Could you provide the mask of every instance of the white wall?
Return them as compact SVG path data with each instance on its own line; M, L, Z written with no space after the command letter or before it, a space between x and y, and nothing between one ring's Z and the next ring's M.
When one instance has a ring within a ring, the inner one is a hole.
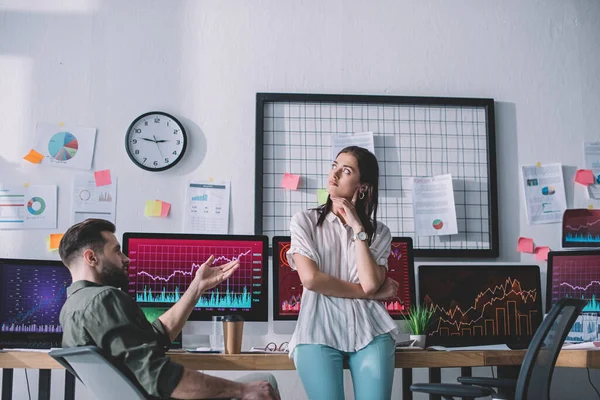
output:
M70 190L73 171L34 166L22 160L34 141L34 128L37 121L60 122L99 128L93 169L111 168L118 181L117 231L182 231L184 181L188 179L223 179L232 181L231 233L253 233L255 92L281 92L371 94L494 98L497 103L497 153L498 157L501 253L500 261L533 263L531 255L518 255L514 250L518 235L533 237L537 244L560 248L560 226L527 226L519 180L520 164L563 162L566 181L571 183L575 168L582 166L582 141L600 139L600 2L593 0L549 0L544 2L502 1L326 1L204 1L0 0L0 183L54 183L59 185L58 232L70 226ZM191 135L191 145L182 164L164 173L143 172L129 161L124 149L124 130L135 117L150 110L164 110L180 117ZM46 252L45 241L50 231L0 231L0 257L58 258L56 254ZM558 371L555 386L556 398L592 398L585 371ZM157 198L173 204L169 219L152 219L143 217L144 200ZM303 398L301 386L294 372L277 373L286 398ZM571 207L588 206L582 187L568 186L568 202ZM15 371L16 398L26 398L23 372ZM56 374L54 399L63 394ZM394 398L399 398L400 377L397 373ZM564 386L565 379L582 384ZM592 374L598 384L600 375Z

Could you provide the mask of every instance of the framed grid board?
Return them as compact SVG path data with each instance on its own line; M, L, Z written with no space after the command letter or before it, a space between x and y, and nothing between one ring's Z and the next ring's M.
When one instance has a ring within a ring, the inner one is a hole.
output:
M289 221L296 212L318 206L318 190L326 187L328 174L332 162L330 152L332 134L373 131L375 152L380 168L378 219L389 227L393 236L412 236L416 257L462 257L466 258L499 257L499 248L494 110L494 99L344 95L258 93L256 111L256 152L255 233L271 236L289 236ZM434 176L448 173L452 175L459 234L454 235L423 237L415 235L410 184L412 177ZM301 175L300 183L296 191L282 188L281 183L285 172Z

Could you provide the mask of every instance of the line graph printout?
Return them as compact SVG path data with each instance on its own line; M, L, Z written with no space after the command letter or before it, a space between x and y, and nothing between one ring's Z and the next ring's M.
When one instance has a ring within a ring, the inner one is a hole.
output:
M66 300L66 289L71 283L71 277L67 268L62 265L48 265L2 262L0 280L0 329L2 333L61 333L62 329L59 322L60 311Z
M489 266L420 266L419 271L420 297L423 305L434 309L434 317L427 334L427 344L448 346L500 344L517 345L527 345L537 329L543 318L540 291L539 266Z
M290 247L290 237L273 237L273 246L274 295L273 302L275 320L296 320L300 312L303 288L298 272L290 267L286 254ZM415 301L415 290L414 267L412 253L412 240L408 238L393 238L390 254L388 258L388 270L386 276L399 282L398 297L382 302L393 319L402 319L408 312L410 307Z
M600 247L600 210L578 209L568 209L563 213L562 230L562 247L566 248L573 247Z
M168 307L179 300L194 278L198 269L212 254L215 258L214 266L218 266L235 259L240 259L240 267L228 280L205 293L195 305L192 319L208 320L213 315L221 315L234 313L243 315L246 320L251 320L252 316L264 308L266 321L266 282L263 263L265 258L263 243L260 238L252 240L207 240L176 238L124 238L124 246L131 261L129 267L129 293L141 306Z
M583 312L600 314L600 250L592 251L550 252L548 260L548 277L547 301L546 308L547 310L560 299L566 297L583 299L588 300L588 304L583 310Z

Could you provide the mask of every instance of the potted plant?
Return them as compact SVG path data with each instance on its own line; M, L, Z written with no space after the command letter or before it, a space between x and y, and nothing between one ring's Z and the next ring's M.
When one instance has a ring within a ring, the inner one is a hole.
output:
M408 315L404 317L408 324L412 333L410 336L410 340L414 340L412 346L424 348L427 328L428 328L434 313L430 307L410 306Z

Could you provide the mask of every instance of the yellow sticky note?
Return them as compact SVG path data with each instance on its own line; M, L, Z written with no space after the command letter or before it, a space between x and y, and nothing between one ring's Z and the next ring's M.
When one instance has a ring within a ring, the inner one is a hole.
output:
M59 121L59 126L62 127L66 124L65 123L61 121L60 123Z
M594 208L595 207L591 204L589 205L588 206L588 210L593 210Z
M25 188L28 188L30 185L29 181L28 183L27 181L24 185Z
M33 149L31 149L27 155L23 157L26 160L34 164L40 164L43 159L44 157L45 156Z
M49 249L51 250L55 250L59 248L60 242L64 234L50 234L49 241Z
M327 202L328 194L327 189L318 189L317 193L318 197L318 205L324 204Z
M156 200L153 205L152 207L151 216L156 217L160 217L161 215L162 207L162 203L160 200Z
M541 162L538 161L536 164L536 165L538 168L541 167Z
M145 204L145 208L144 215L147 217L151 217L155 201L153 200L147 200Z
M214 179L212 178L214 177L210 177L209 180L210 183L212 183Z

